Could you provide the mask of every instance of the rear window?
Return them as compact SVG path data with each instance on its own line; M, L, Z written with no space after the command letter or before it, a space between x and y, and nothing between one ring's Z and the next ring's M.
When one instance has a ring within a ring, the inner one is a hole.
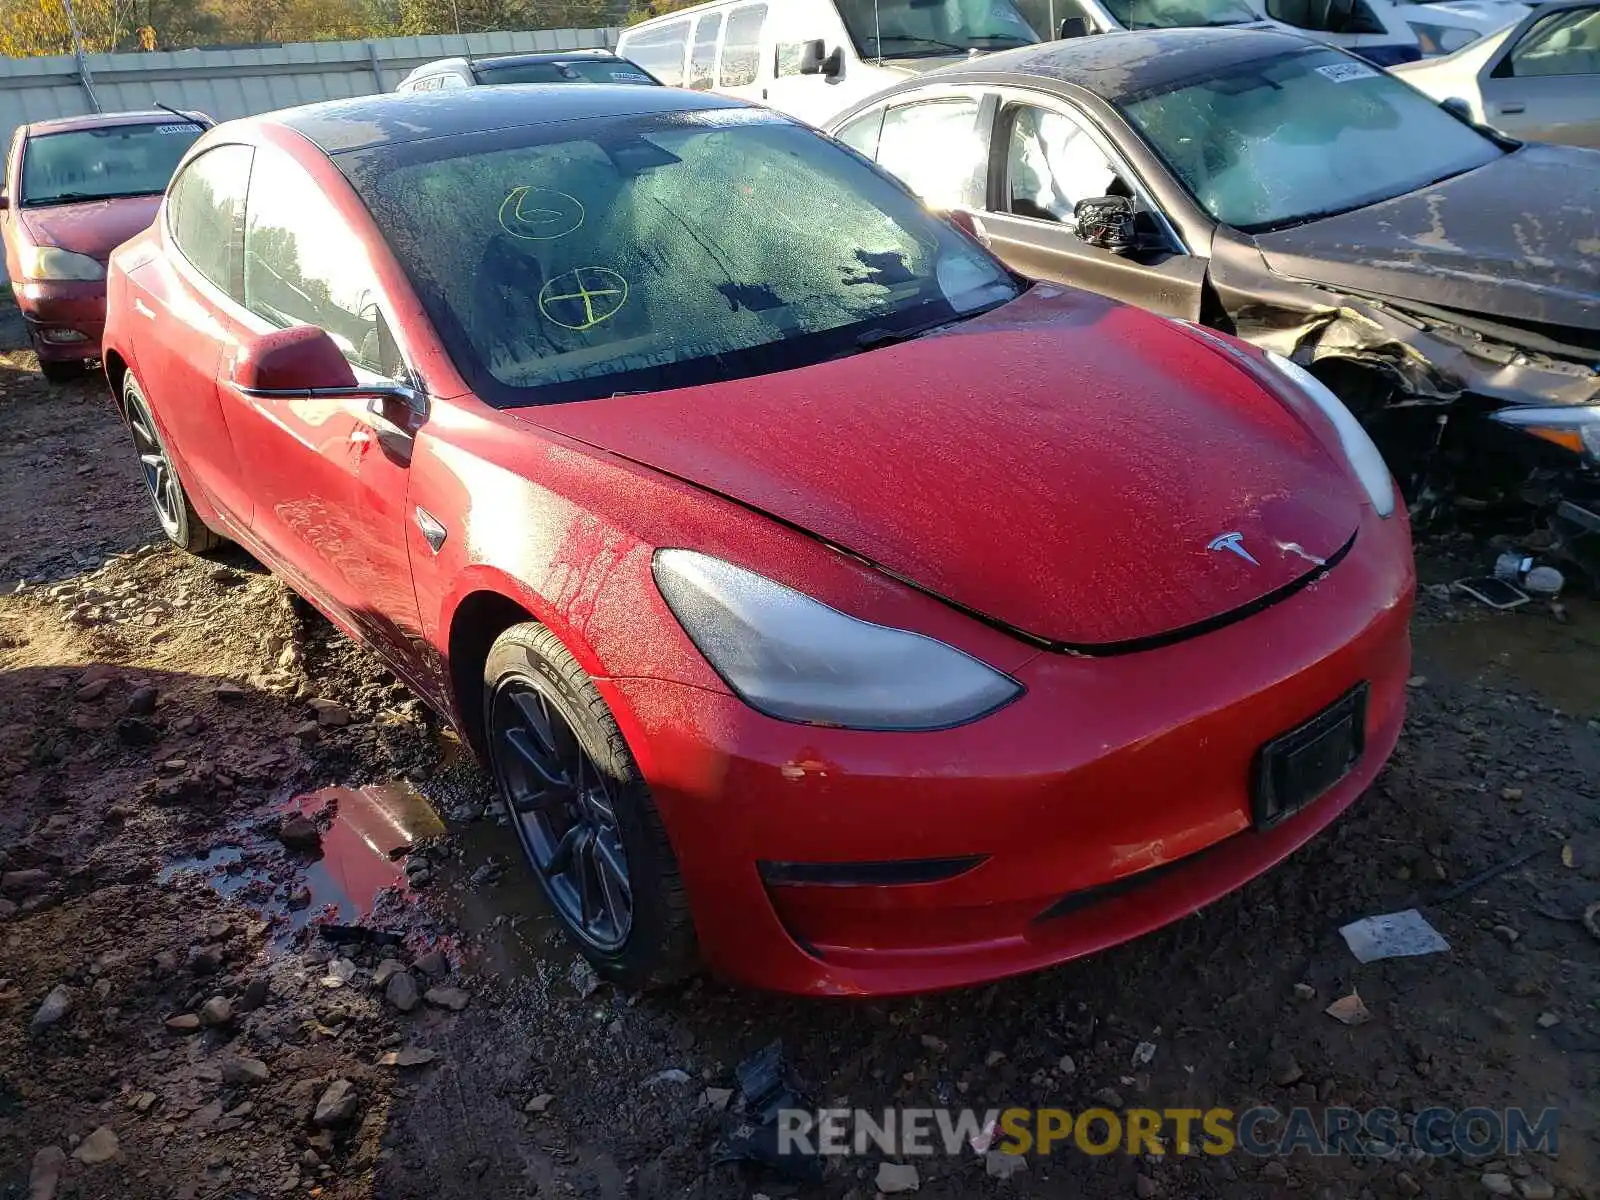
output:
M1016 296L1017 283L989 254L931 215L903 188L820 133L759 111L734 109L543 126L400 144L338 157L409 276L461 372L481 398L501 407L573 400L752 376L852 353L884 336L959 319Z
M637 84L652 85L657 82L633 63L622 59L581 59L572 61L515 63L502 65L476 64L475 73L480 83L491 85L516 84L542 84L572 82L603 84Z
M196 125L175 120L171 123L119 125L33 136L26 141L22 166L19 203L26 206L164 193L179 161L204 130Z
M667 86L682 86L685 74L684 67L690 27L686 19L628 36L622 49L630 59L638 64Z

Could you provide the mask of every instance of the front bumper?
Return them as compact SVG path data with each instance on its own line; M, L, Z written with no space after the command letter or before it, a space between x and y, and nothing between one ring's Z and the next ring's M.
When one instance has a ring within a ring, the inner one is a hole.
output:
M27 281L11 285L19 308L28 325L32 343L41 361L60 362L83 361L100 357L106 310L106 287L103 281Z
M895 994L978 983L1087 955L1191 913L1272 866L1325 827L1373 781L1398 739L1410 664L1409 617L1415 581L1405 520L1382 521L1369 511L1354 549L1325 579L1238 624L1165 648L1103 659L1040 654L1014 674L1029 690L1018 702L974 724L935 733L873 733L799 726L764 718L731 696L660 680L614 679L600 682L650 783L678 855L705 955L716 972L750 985L811 994ZM1369 685L1365 754L1350 774L1308 807L1264 831L1251 825L1250 783L1255 755L1264 743L1307 720L1363 681Z

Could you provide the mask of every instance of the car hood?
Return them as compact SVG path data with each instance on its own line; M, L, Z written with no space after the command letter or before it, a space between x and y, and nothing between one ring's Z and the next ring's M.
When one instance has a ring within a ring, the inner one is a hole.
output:
M163 196L156 194L38 207L23 207L18 210L21 221L34 244L56 247L91 257L104 262L116 247L150 226Z
M1256 237L1256 242L1273 272L1346 290L1524 321L1595 330L1600 328L1600 230L1595 198L1600 195L1600 151L1530 144L1487 165L1428 188L1352 212Z
M1234 612L1295 584L1348 544L1361 518L1358 485L1293 412L1217 350L1175 323L1089 295L1041 285L1010 305L918 340L800 369L698 388L518 410L519 418L692 482L803 529L951 602L1054 644L1101 649L1172 634ZM1211 543L1235 533L1251 559Z

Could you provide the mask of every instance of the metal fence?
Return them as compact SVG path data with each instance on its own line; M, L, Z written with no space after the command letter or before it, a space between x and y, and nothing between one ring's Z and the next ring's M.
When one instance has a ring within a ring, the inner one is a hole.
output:
M88 55L80 62L73 55L0 60L0 155L9 145L14 128L27 122L61 116L151 108L158 101L175 107L200 110L221 121L314 101L389 91L413 68L430 60L469 53L475 56L515 52L616 46L619 32L615 27L508 32L290 44L270 47Z

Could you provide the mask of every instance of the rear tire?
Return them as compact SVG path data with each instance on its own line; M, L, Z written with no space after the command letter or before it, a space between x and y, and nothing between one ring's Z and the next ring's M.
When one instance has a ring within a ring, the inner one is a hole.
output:
M664 824L612 713L586 673L551 631L535 622L508 628L492 645L484 669L483 739L496 783L533 874L566 933L602 977L628 988L643 989L679 981L699 968L698 948L687 896Z
M226 541L211 530L197 514L175 469L163 438L134 375L130 370L125 376L123 391L124 412L133 435L136 450L140 457L146 487L163 530L172 543L190 553L198 555L217 549Z

